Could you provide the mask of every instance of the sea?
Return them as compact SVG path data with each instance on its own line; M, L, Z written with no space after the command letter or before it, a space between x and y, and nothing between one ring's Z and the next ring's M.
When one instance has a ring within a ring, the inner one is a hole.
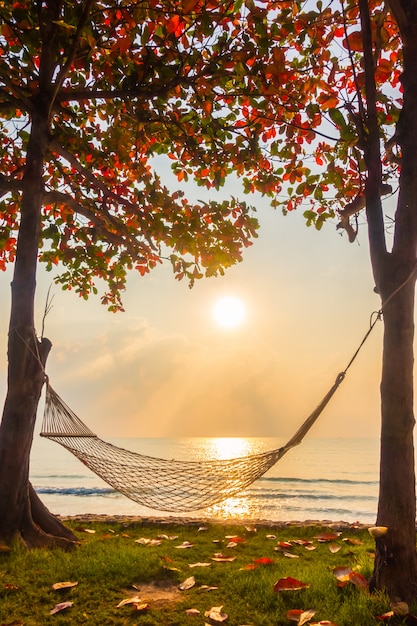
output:
M272 469L239 494L221 503L202 510L174 514L142 506L115 491L60 445L36 436L32 449L30 474L32 485L50 511L63 516L90 514L103 515L120 515L170 519L175 518L254 520L277 522L305 521L310 520L370 524L375 523L377 509L379 465L379 441L375 438L307 438L298 446L289 451ZM275 438L192 438L172 439L148 438L134 439L109 440L116 446L159 459L191 460L208 458L221 460L279 448L285 442Z

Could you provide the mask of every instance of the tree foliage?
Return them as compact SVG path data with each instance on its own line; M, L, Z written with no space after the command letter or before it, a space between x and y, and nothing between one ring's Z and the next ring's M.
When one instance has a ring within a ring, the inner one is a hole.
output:
M164 257L170 257L177 278L187 277L191 282L205 274L216 274L241 259L241 250L256 234L256 221L250 208L242 201L190 203L181 190L169 190L153 167L159 155L167 155L179 182L192 178L207 190L219 188L231 172L242 177L245 191L270 195L272 204L288 212L302 205L307 222L320 228L324 220L349 205L343 216L345 225L351 203L363 195L368 116L363 93L365 83L357 3L323 6L322 2L264 1L199 1L63 2L17 2L1 3L0 144L2 165L1 193L0 267L14 260L19 218L21 185L32 119L38 112L47 111L49 123L48 157L44 167L44 188L40 258L50 269L59 263L65 267L59 279L66 289L73 287L85 298L91 291L98 276L110 285L102 300L115 310L121 307L120 296L127 270L134 268L144 275ZM400 82L401 60L397 27L384 2L371 2L378 123L386 149L382 182L389 182L399 168L392 139L401 104Z

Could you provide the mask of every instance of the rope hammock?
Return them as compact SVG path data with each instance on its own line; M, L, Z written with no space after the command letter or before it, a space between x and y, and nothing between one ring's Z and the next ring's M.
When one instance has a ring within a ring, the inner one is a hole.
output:
M139 504L158 510L170 512L186 512L207 508L237 494L263 475L292 448L300 443L316 421L344 379L346 373L381 315L381 310L376 315L362 341L344 371L338 374L335 382L319 404L285 445L273 450L226 460L167 460L132 452L101 440L81 421L52 388L47 379L44 417L40 435L60 444L74 455L91 470L116 490Z

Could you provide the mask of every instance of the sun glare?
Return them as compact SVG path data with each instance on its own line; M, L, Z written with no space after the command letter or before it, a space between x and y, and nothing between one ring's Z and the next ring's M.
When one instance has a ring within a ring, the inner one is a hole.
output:
M218 300L215 305L213 311L216 322L224 328L234 328L238 326L243 322L245 315L245 308L242 301L235 297L225 296Z

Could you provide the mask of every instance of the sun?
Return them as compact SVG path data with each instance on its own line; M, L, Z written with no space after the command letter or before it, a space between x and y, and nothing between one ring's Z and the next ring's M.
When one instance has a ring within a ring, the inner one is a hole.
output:
M244 321L245 315L245 307L242 301L236 297L228 296L224 296L215 303L213 310L214 318L219 325L225 328L234 328L239 326Z

